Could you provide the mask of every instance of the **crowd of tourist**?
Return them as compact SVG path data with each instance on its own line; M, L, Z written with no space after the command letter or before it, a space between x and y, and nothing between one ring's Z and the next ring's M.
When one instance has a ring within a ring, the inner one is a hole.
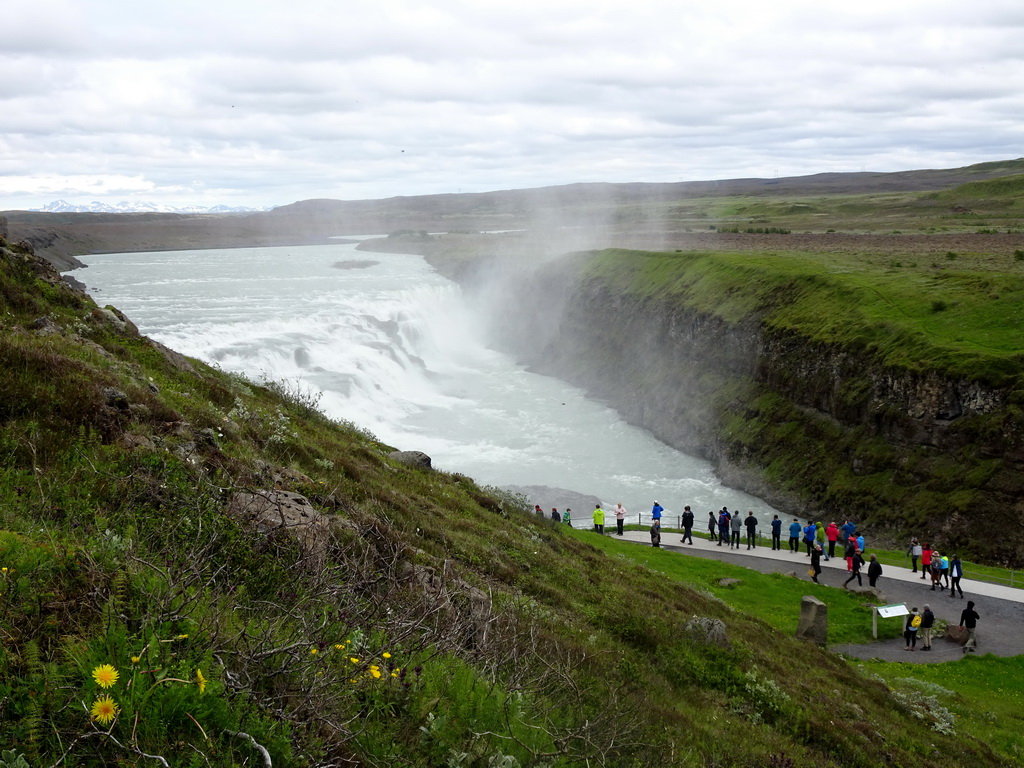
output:
M821 522L800 523L795 517L787 527L789 552L798 555L802 552L809 561L808 575L816 584L822 571L821 560L830 561L840 547L847 566L848 578L843 583L844 588L855 579L862 586L862 572L866 569L869 586L876 587L883 572L882 565L873 553L864 559L866 540L852 520L845 520L841 526L833 521L826 526ZM932 591L949 592L949 598L964 597L962 586L963 568L959 555L948 556L913 537L907 550L913 574L920 573ZM710 541L718 546L739 549L745 544L747 551L758 547L758 520L751 510L744 515L724 507L719 512L709 511L707 526ZM935 617L928 603L920 610L915 606L907 616L904 630L905 650L915 651L920 637L922 650L931 651L931 633ZM960 629L968 635L962 652L974 652L977 646L976 629L978 617L973 600L968 602L960 617ZM656 500L651 511L650 535L652 546L660 548L663 508ZM695 519L690 506L685 506L679 521L683 530L682 543L693 545L692 530ZM782 551L783 522L776 513L770 522L772 551ZM594 531L604 534L605 512L598 503L592 514ZM614 509L617 535L623 535L627 512L619 502ZM571 510L567 508L561 516L554 507L549 514L552 520L571 524ZM539 505L534 508L537 515L546 516Z

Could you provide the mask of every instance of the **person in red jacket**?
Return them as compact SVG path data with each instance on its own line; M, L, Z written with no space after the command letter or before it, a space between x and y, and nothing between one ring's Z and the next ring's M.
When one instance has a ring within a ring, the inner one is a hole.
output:
M825 530L825 535L828 542L828 557L830 558L835 557L835 549L836 543L839 537L839 529L836 523L833 520Z
M932 553L932 549L929 543L925 542L922 547L921 559L922 573L921 579L924 580L928 574L930 576L930 568Z

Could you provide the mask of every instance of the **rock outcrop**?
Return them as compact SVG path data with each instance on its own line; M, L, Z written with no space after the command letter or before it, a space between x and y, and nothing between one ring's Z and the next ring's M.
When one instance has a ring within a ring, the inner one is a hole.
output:
M432 469L432 461L430 456L420 451L394 451L389 454L389 458L416 469L428 470Z
M278 490L261 490L253 492L238 492L232 495L226 507L226 514L266 535L284 533L294 538L302 549L311 568L316 568L323 562L326 552L330 530L327 518L314 508L306 497L293 492Z

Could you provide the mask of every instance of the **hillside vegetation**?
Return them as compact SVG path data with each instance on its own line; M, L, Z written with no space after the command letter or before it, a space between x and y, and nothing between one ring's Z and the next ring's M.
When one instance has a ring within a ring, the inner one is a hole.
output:
M518 504L459 475L409 468L388 457L392 450L352 425L333 422L315 409L316 397L296 386L254 384L185 358L145 338L114 308L99 309L26 248L0 242L0 739L4 763L25 765L532 766L1000 766L1014 763L834 656L735 610L717 596L590 545L589 536L526 515ZM852 597L836 593L839 615L868 614Z
M598 280L611 292L647 300L670 300L737 324L755 314L766 327L794 332L814 341L867 351L882 364L917 371L934 371L976 379L1015 390L1024 398L1024 258L950 254L940 261L896 262L881 256L862 258L824 254L774 252L762 254L636 252L611 249L602 252L585 267L584 278Z

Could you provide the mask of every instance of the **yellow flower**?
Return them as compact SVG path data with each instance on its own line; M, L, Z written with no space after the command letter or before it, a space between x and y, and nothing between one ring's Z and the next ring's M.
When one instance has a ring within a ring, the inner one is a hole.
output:
M338 643L340 644L335 644L334 647L337 650L343 650L345 646L344 644Z
M200 694L202 694L205 692L206 682L207 682L200 669L196 669L196 685L198 686Z
M310 653L311 655L315 655L318 653L318 649L315 647L314 647L310 649Z
M379 667L375 665L371 665L370 669L370 673L375 679L379 679L381 677L381 673Z
M352 664L358 664L360 660L356 657L350 657L349 660Z
M183 640L188 638L190 636L187 634L180 634L176 636L177 641L178 640Z
M90 710L90 714L93 720L97 721L102 726L107 726L115 719L120 710L115 701L109 696L105 695L95 700Z
M9 572L7 567L2 567L2 569L0 569L0 572L5 573Z
M383 658L387 659L391 658L391 654L388 652L384 652L382 655Z
M134 664L138 664L142 658L138 656L132 656L131 659L131 663Z
M398 673L393 671L391 674L392 679L393 678L397 678L398 677Z
M92 676L98 685L102 688L108 688L113 686L118 680L119 674L115 668L108 664L103 664L93 670Z

